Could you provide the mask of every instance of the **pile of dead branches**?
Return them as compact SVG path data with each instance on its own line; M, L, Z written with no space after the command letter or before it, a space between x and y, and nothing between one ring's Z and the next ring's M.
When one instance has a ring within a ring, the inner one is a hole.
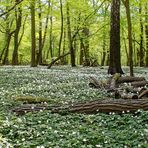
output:
M22 115L29 112L36 112L46 110L50 110L51 113L67 114L68 113L77 113L92 114L100 112L107 113L131 113L135 112L140 109L140 110L144 110L147 111L148 109L148 86L147 88L148 82L142 77L128 77L130 76L121 77L120 74L116 74L104 82L100 81L93 77L90 77L90 79L89 86L96 89L103 90L114 95L112 96L114 97L105 99L106 98L98 99L97 98L93 101L89 101L87 102L74 104L66 106L62 105L57 105L59 106L53 104L53 106L49 105L48 103L44 104L41 101L41 104L30 104L25 104L19 107L12 110L14 112L18 115Z
M147 98L148 96L148 90L147 85L148 87L148 81L143 77L133 77L129 76L121 77L118 73L114 75L108 80L106 80L106 82L99 81L95 78L94 77L90 77L90 79L89 86L93 88L102 89L109 93L112 93L116 99L120 98L121 99L138 99Z

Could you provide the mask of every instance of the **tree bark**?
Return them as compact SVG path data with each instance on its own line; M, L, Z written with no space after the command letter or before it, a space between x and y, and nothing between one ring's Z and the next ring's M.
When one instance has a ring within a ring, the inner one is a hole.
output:
M133 70L133 53L132 38L132 29L131 18L130 11L129 0L122 0L125 6L126 10L127 19L128 27L128 35L129 49L129 60L130 72L130 76L133 76L134 75Z
M136 77L126 76L124 77L120 77L118 81L118 83L127 83L137 81L145 81L145 78L143 77Z
M53 49L53 34L52 30L53 26L53 18L52 14L53 16L52 8L50 5L50 15L51 13L50 18L50 26L49 39L49 50L48 48L46 59L48 59L49 55L49 51L50 53L51 60L52 60L54 56Z
M41 0L39 0L39 11L38 9L39 13L38 11L39 23L39 48L37 54L37 64L41 65L42 63L42 46L43 48L42 43L42 5L41 7L42 3L41 5Z
M148 100L144 99L135 99L137 100L131 99L115 99L117 100L110 99L107 99L103 100L99 100L85 103L81 103L74 105L69 106L65 108L64 107L60 107L54 108L52 109L52 113L58 113L62 114L67 113L77 113L92 114L100 112L107 113L112 113L110 112L119 113L133 113L140 109L147 111L148 109Z
M15 9L15 16L16 26L14 36L14 48L12 56L12 65L18 65L19 64L18 59L18 55L19 41L19 34L21 26L22 18L22 11L21 7L19 7ZM18 1L20 0L16 0L16 3L20 2Z
M75 54L72 42L71 29L70 17L70 13L69 4L67 1L67 7L66 5L67 9L67 25L68 35L69 43L69 47L71 58L71 66L74 67L76 66L75 61Z
M111 11L111 23L109 24L111 24L110 28L111 26L110 35L110 60L108 72L110 74L120 73L123 74L123 72L121 68L120 50L120 0L112 0Z
M31 67L36 67L37 66L36 61L36 43L35 28L35 0L31 0Z
M63 7L62 0L60 0L60 6L61 20L61 30L59 43L59 47L58 56L60 56L61 52L61 47L63 35L63 25L64 21L63 23L64 19L63 12Z
M144 57L143 44L143 28L142 15L141 17L142 13L142 9L141 2L140 0L139 12L140 20L140 47L139 51L140 61L140 67L144 66Z
M148 3L147 1L145 8L145 23L146 21L145 26L145 30L146 44L146 56L145 60L146 62L145 66L148 67Z

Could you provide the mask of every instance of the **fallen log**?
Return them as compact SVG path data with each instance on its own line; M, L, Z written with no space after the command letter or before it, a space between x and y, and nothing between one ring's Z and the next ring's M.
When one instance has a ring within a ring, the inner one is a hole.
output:
M137 81L145 81L145 78L143 77L136 77L128 76L124 76L126 77L121 77L118 79L118 83L127 83Z
M14 109L12 109L12 112L15 112L17 116L18 115L23 115L30 112L37 112L45 110L46 110L49 108L45 105L37 105L25 104L27 105L23 105Z
M99 100L85 103L75 104L77 105L72 105L66 108L61 108L63 107L58 108L54 108L52 109L52 113L77 113L92 114L100 112L105 113L112 113L110 112L119 113L123 113L123 112L127 113L131 112L131 113L135 112L140 109L147 111L148 109L148 100L144 99L135 99L137 100L131 99L126 99L128 100L122 99L117 99L115 100L111 99L108 99L104 100Z
M102 87L98 80L95 78L91 76L90 75L90 79L89 86L93 88L101 88Z
M147 85L148 85L148 81L139 81L135 82L131 82L131 86L136 87L143 87Z

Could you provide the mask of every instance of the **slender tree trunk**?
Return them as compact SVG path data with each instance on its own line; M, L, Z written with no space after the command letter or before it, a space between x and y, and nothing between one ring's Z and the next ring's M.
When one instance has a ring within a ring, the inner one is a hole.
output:
M51 8L50 3L51 3L50 0L48 0L48 9L46 19L45 28L42 42L42 50L43 48L45 43L47 32L49 20L50 6Z
M61 19L61 30L59 43L59 47L58 56L60 56L61 52L61 47L63 35L63 22L64 24L63 20L64 22L63 13L63 7L62 0L60 0L60 5Z
M110 60L108 72L110 74L120 73L123 74L123 72L121 68L121 61L120 57L121 59L120 50L120 0L112 0L111 11L111 22L110 39Z
M133 42L133 65L135 65L136 67L137 63L137 53L136 44L137 43ZM133 40L135 40L135 33L133 31Z
M84 61L83 60L84 55L83 42L81 38L80 40L80 65L82 65Z
M142 11L141 0L140 2L139 10L140 20L140 47L139 51L140 61L140 65L141 67L144 66L144 57L143 44L143 24L141 14L142 16Z
M76 66L75 61L75 55L73 46L72 42L71 31L70 16L69 10L70 12L69 8L69 4L67 1L67 28L68 32L69 46L71 58L71 66L74 67Z
M31 0L31 8L30 6L31 10L31 67L36 67L37 66L36 63L36 43L35 28L35 0Z
M129 0L124 0L126 1L122 0L125 6L126 10L127 19L128 27L128 35L129 49L129 60L130 72L130 76L133 76L134 75L133 70L133 53L132 38L132 29L131 18L130 11Z
M83 27L82 34L83 39L82 40L83 46L84 56L85 60L84 58L85 62L85 66L90 66L90 62L89 51L89 38L88 40L89 32L89 28L87 27Z
M46 59L50 58L49 57L49 52L50 54L51 60L53 60L53 35L52 31L53 25L53 18L52 14L53 16L52 7L50 4L50 26L49 39L49 50L48 48Z
M51 15L50 20L50 43L49 48L51 60L53 57L53 36L52 32L53 24L53 18L52 20L53 17Z
M126 57L127 57L127 61L126 65L129 66L129 56L127 47L126 43L126 39L124 35L124 30L122 28L122 35L125 49Z
M63 46L62 55L66 54L65 53L66 47L66 30L64 28L63 35ZM66 61L66 57L65 55L62 59L61 57L61 64L65 65L67 62Z
M3 61L2 62L3 65L9 64L8 59L9 49L11 38L14 32L12 33L8 32L7 35L6 43L6 47Z
M19 40L19 34L21 26L22 18L22 11L21 7L19 7L15 9L15 16L16 20L15 18L16 23L16 27L14 35L14 48L12 56L12 65L18 65L19 64L18 61L18 54ZM16 3L20 2L18 1L20 0L16 0Z
M145 7L145 15L146 13L145 18L145 23L146 21L145 26L145 30L146 44L146 60L145 58L146 63L145 66L148 67L148 2L147 5Z
M9 13L7 13L6 16L5 20L6 24L6 27L5 32L6 30L5 37L5 41L4 54L4 58L2 59L2 63L3 65L8 64L8 61L9 47L11 39L12 36L14 32L10 32L10 29L11 23L9 19ZM10 7L6 6L6 11L10 9L8 8ZM7 0L7 4L9 1Z
M102 57L101 66L104 66L105 65L106 55L106 51L107 53L106 48L106 26L104 26L103 31L103 56ZM104 22L106 22L106 18L107 14L106 16L107 12L108 6L106 6L104 16Z
M39 0L39 11L38 15L39 19L39 47L37 55L37 62L40 66L42 63L42 11L41 0Z
M6 47L5 46L2 50L1 54L0 55L0 64L2 59L2 58L5 52Z

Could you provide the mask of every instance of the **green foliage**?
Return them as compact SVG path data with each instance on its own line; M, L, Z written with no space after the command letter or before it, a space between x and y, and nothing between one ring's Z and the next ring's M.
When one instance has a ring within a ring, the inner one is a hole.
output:
M146 148L148 143L148 126L147 122L148 116L148 112L138 111L135 115L131 114L124 114L120 115L114 114L105 114L99 113L94 115L74 114L67 114L63 112L63 116L56 114L51 114L50 111L43 111L36 113L28 113L23 116L16 116L11 110L23 103L13 100L17 96L28 96L45 98L56 101L52 105L63 104L69 104L105 98L106 94L96 89L89 88L88 84L89 80L89 76L93 76L102 81L108 78L107 69L91 68L85 68L81 67L73 68L64 66L62 67L53 67L48 70L42 67L38 68L30 68L26 66L22 67L0 67L0 131L0 142L5 139L7 143L13 147L58 147L63 148L67 147L74 148L79 148L87 147L89 148L100 147L104 148L109 147L115 148L120 147L141 147ZM147 69L141 68L135 69L137 76L144 76L148 80ZM128 68L124 68L124 71L128 72Z
M49 99L41 97L25 96L18 96L14 99L16 99L16 101L20 101L28 103L36 103L49 102ZM51 101L51 100L50 99L50 101Z

